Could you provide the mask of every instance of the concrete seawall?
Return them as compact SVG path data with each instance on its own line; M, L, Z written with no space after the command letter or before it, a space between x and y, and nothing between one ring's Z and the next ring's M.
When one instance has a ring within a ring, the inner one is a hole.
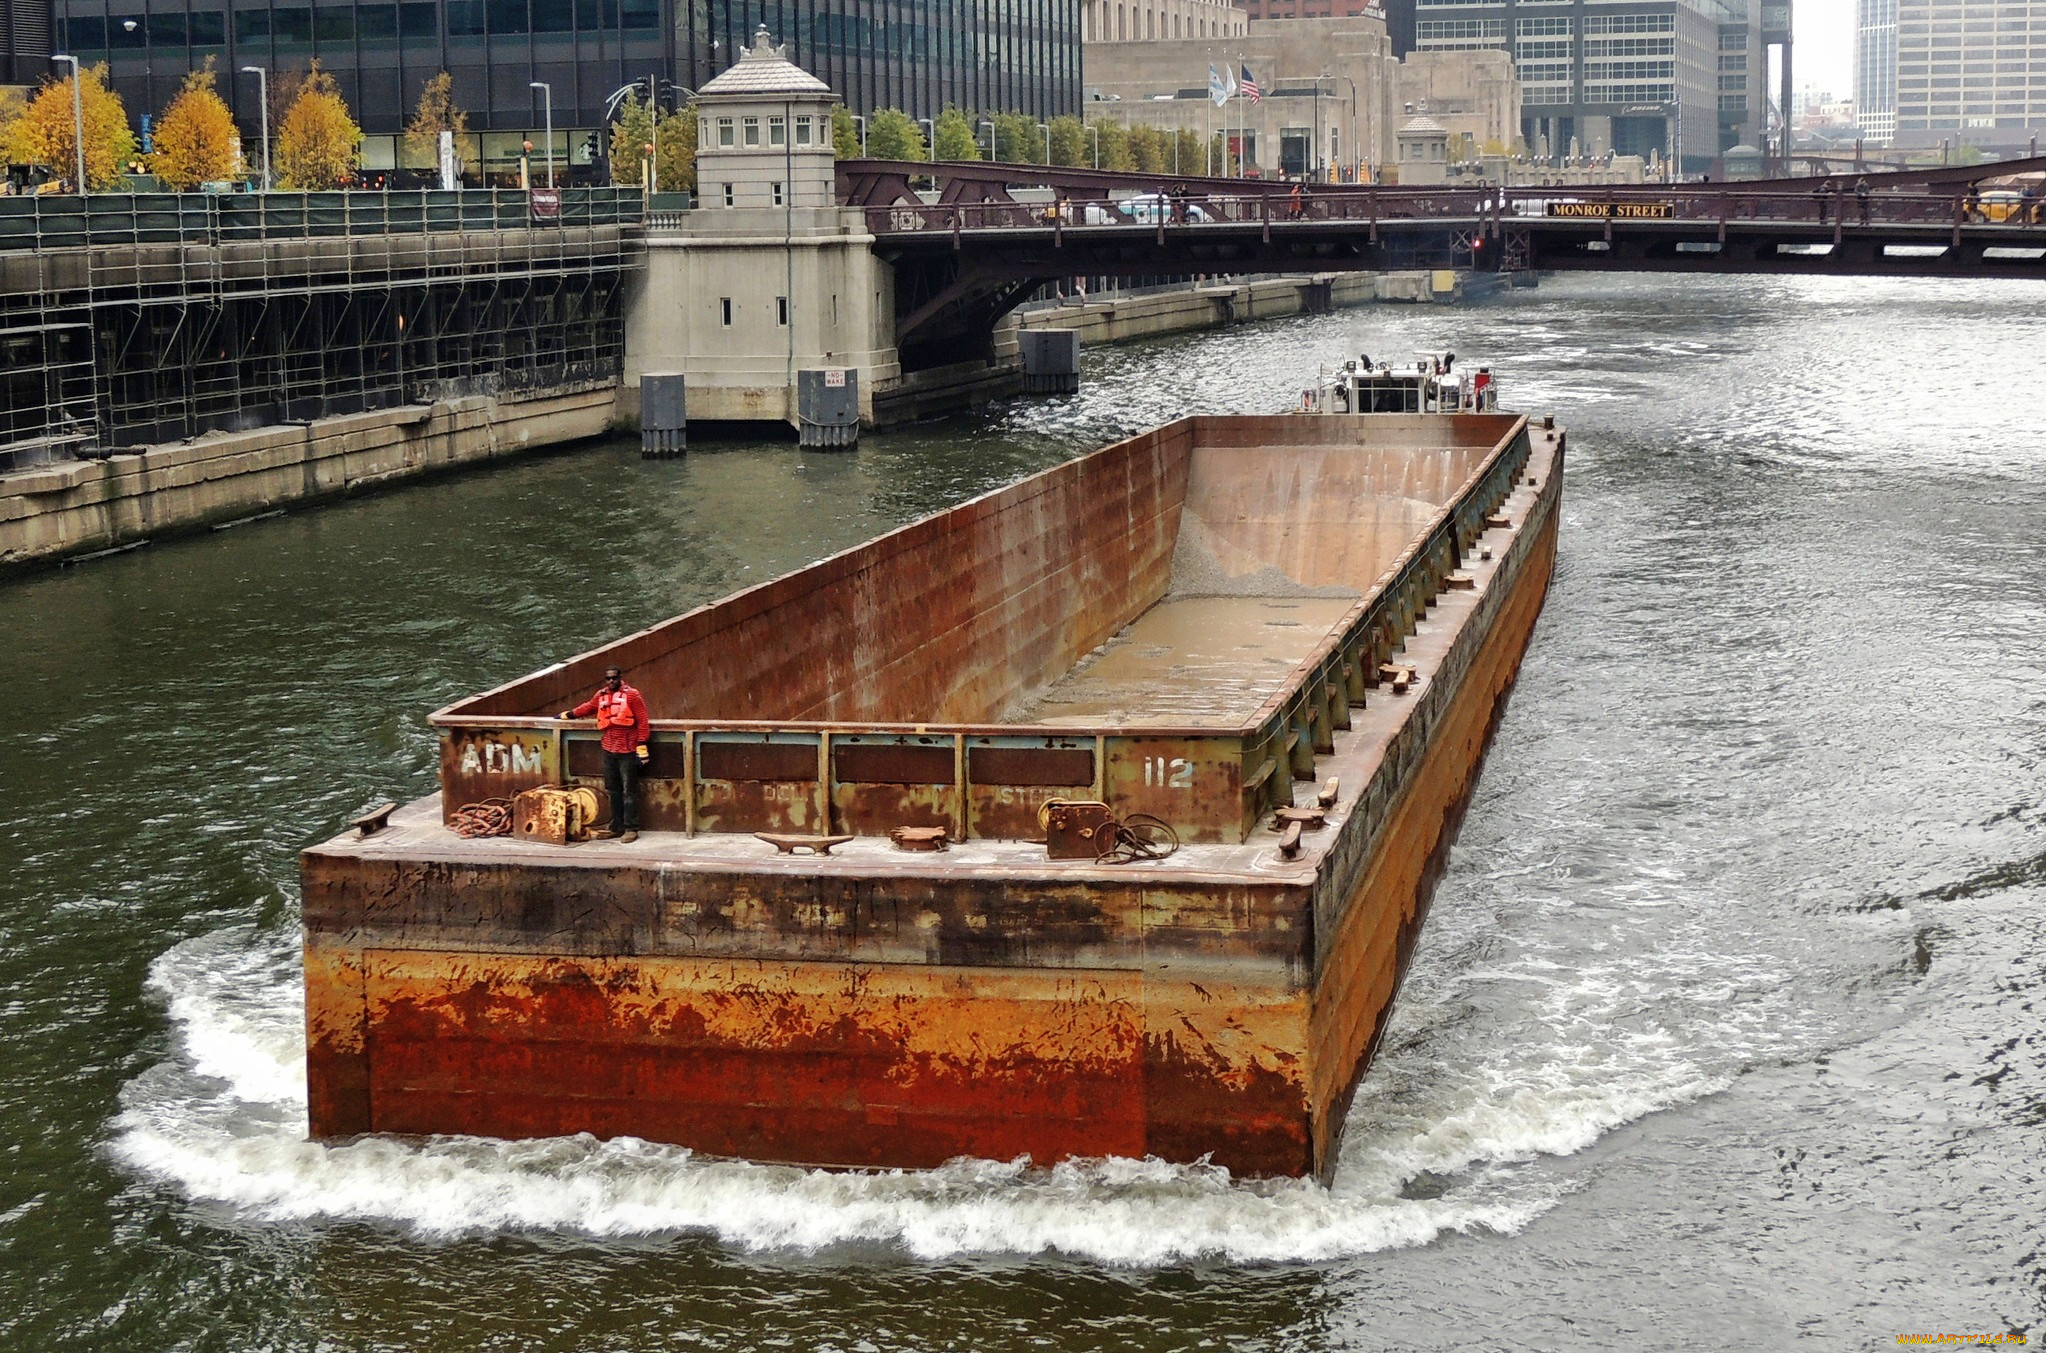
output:
M568 390L472 397L202 437L94 460L61 463L0 477L0 573L127 546L322 498L344 495L414 476L469 465L605 432L613 416L614 384L608 381Z
M1468 274L1422 270L1386 273L1331 273L1266 277L1237 282L1220 281L1131 295L1113 294L1020 312L1015 324L1023 328L1070 328L1078 331L1081 345L1114 343L1380 302L1452 302L1464 299L1472 282ZM1007 340L1007 334L998 335L998 353Z

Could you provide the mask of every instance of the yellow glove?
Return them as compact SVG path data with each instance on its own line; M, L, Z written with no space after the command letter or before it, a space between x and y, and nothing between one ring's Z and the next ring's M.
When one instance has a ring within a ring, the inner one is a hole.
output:
M648 763L650 759L650 750L647 744L639 744L635 750L639 761L643 764Z

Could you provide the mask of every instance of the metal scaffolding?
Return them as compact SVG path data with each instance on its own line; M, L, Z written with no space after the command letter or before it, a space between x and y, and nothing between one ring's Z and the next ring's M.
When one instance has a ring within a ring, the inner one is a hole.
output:
M87 199L0 199L0 470L244 428L480 394L565 388L614 379L622 368L624 274L640 264L641 207L637 190L563 190L559 215L536 220L524 192L358 194L118 195Z

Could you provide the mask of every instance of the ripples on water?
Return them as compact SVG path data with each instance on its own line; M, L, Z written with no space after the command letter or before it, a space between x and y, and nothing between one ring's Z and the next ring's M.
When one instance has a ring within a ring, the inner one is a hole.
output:
M647 464L620 446L531 461L26 581L0 594L11 690L47 692L0 744L0 841L18 864L1 912L7 1183L0 1208L0 1337L26 1346L757 1347L1465 1346L1634 1347L1656 1342L1857 1347L1899 1333L2037 1328L2046 1076L2037 1009L2046 882L2040 759L2046 744L2046 455L2037 444L2046 341L2036 287L1710 279L1685 286L1575 279L1466 309L1379 308L1090 354L1084 394L873 438L849 458L754 446ZM1219 1172L1116 1160L1041 1172L985 1162L903 1174L827 1174L715 1161L641 1143L305 1142L293 852L375 794L432 787L426 709L1182 412L1288 408L1313 367L1362 346L1379 356L1445 346L1498 367L1514 406L1556 413L1572 428L1560 570L1375 1069L1358 1094L1334 1186L1233 1182Z

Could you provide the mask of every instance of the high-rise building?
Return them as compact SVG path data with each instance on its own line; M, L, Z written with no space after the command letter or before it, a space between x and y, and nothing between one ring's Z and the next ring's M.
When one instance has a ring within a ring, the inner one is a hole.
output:
M1351 18L1368 17L1382 19L1386 24L1394 57L1403 57L1414 48L1414 0L1234 0L1253 20L1344 17Z
M13 84L27 85L38 82L50 68L48 59L51 54L53 33L52 0L0 0L0 85Z
M261 66L277 85L315 60L333 75L365 131L364 166L372 171L393 165L399 134L428 79L446 69L476 137L467 159L498 175L515 165L523 139L539 142L550 95L557 157L574 172L588 173L610 96L629 81L659 81L664 104L672 104L731 65L762 24L799 64L827 81L857 115L890 106L931 118L948 105L986 112L1019 110L1039 119L1080 110L1080 0L896 0L854 5L841 0L180 0L56 0L60 50L110 64L114 85L133 115L162 110L188 71L212 58L244 134L253 138L258 122L257 86L242 67ZM7 7L38 0L0 0Z
M1879 58L1887 17L1894 23L1894 130L1888 139L1894 147L1921 148L1946 143L2007 150L2028 148L2032 138L2046 135L2046 5L2008 0L1862 0L1861 52L1874 47ZM1875 59L1857 71L1857 100L1866 111L1889 90L1883 88L1883 62ZM1874 97L1861 86L1866 74ZM1864 129L1875 131L1864 110Z
M1083 0L1083 40L1090 42L1114 42L1205 38L1243 35L1249 17L1260 17L1227 0Z
M1897 59L1897 22L1898 0L1857 0L1857 30L1854 96L1860 127L1867 143L1887 147L1896 131Z
M1522 87L1522 134L1530 153L1562 156L1574 153L1671 154L1680 145L1683 166L1694 172L1737 143L1761 144L1770 131L1769 47L1782 48L1785 87L1789 80L1789 4L1769 0L1415 0L1415 50L1424 51L1500 48L1514 54Z

